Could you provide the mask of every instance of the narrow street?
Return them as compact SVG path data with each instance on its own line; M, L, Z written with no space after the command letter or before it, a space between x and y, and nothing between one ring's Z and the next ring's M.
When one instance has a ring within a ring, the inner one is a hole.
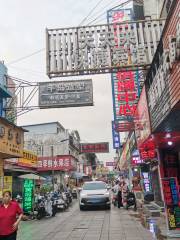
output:
M129 216L135 212L129 210L128 212L125 210L112 207L112 211L104 210L98 210L84 211L80 212L78 205L76 202L73 207L67 212L57 214L55 218L44 219L39 221L37 220L22 223L19 230L18 240L52 240L94 240L152 240L154 239L151 233L142 226L140 222L137 221L135 217Z

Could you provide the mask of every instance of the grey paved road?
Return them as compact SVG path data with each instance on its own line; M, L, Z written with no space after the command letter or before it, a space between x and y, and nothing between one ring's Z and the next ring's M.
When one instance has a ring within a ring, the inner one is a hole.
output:
M150 232L142 227L140 223L133 217L129 215L130 211L128 213L126 210L114 208L110 211L106 210L86 211L80 212L76 202L74 205L68 212L60 213L54 218L44 219L39 221L37 220L25 222L22 222L19 231L18 236L18 240L83 240L150 240L154 239Z

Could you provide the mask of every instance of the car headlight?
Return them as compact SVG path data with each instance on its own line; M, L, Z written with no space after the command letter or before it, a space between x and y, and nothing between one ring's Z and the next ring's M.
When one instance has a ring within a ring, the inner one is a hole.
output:
M105 195L106 197L110 197L110 196L109 192L106 192Z
M81 193L80 196L81 198L86 197L87 197L87 194L83 193Z

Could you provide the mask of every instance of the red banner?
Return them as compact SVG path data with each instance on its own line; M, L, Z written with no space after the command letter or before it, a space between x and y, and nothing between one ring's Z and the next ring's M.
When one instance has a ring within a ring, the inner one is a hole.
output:
M46 157L39 157L38 160L38 171L43 171L54 170L71 171L76 170L77 166L76 165L76 161L74 157L70 155L61 155L63 156Z
M108 142L104 142L102 143L82 143L81 146L81 152L84 153L108 153L109 151L109 144Z

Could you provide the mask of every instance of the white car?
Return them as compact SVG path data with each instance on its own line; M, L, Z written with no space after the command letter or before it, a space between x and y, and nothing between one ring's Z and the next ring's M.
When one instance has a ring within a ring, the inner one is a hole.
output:
M111 200L110 192L107 187L106 183L105 183L101 181L91 181L93 182L88 182L84 183L83 187L80 193L79 204L80 210L83 210L88 207L99 206L101 206L107 209L110 209L111 207Z

